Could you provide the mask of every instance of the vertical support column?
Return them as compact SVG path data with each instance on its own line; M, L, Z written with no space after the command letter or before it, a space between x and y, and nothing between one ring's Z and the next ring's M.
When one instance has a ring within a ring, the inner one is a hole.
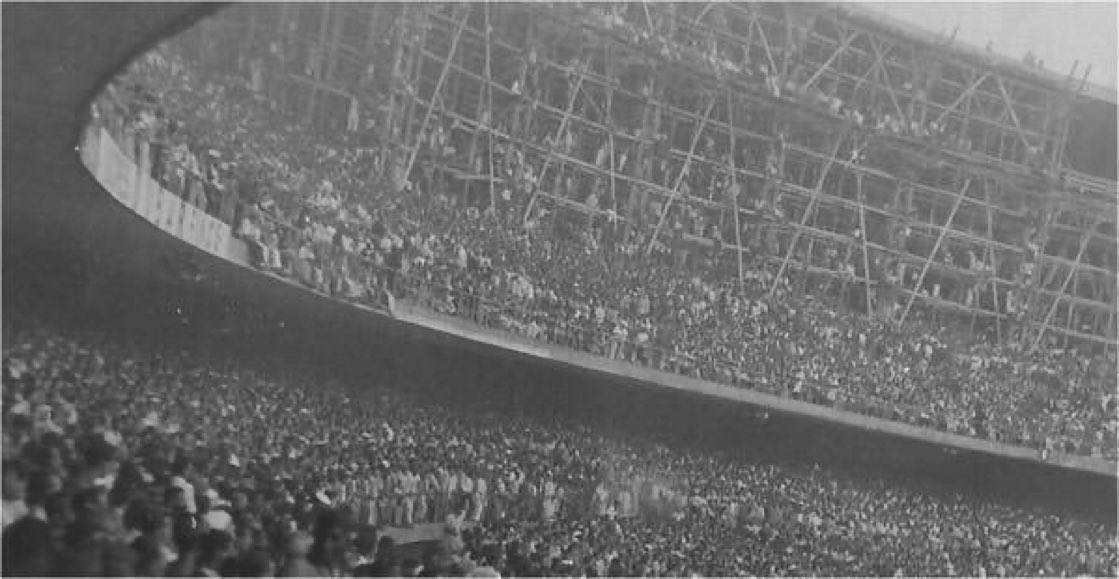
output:
M527 32L525 41L528 54L523 57L523 65L516 85L518 90L516 96L518 100L514 106L514 120L511 134L521 139L521 158L524 162L518 172L518 177L522 177L524 168L529 166L528 159L530 148L529 143L533 141L532 134L535 108L527 103L531 100L534 104L538 93L535 48L536 39L534 35L535 27L530 24ZM529 86L529 80L531 74L533 80L531 92Z
M253 4L249 4L242 7L247 13L247 26L244 41L244 46L250 49L245 51L241 54L249 55L254 57L258 54L253 50L257 27L257 6Z
M805 288L808 287L810 272L812 265L812 258L816 239L816 235L810 234L808 238L808 246L804 260L801 264L802 267L801 276ZM813 214L807 227L810 229L816 229L818 225L818 221L820 213L819 207L817 207L817 211Z
M614 92L613 84L609 83L606 87L606 122L609 153L610 187L610 194L612 201L612 210L616 218L618 214L617 193L616 185L617 181L616 157L614 133L617 129L614 118L613 100ZM615 68L614 49L613 45L607 44L606 49L606 70L608 79L618 79Z
M383 124L387 127L385 136L388 143L399 142L406 117L401 112L404 106L398 103L398 95L406 90L402 85L406 84L403 60L404 45L406 41L406 31L408 27L409 7L402 7L395 16L394 29L394 37L392 41L392 47L393 53L390 76L390 83L389 104Z
M490 207L495 208L496 201L495 194L495 178L493 160L494 153L493 149L494 127L495 123L493 101L493 92L491 44L491 24L490 3L483 4L485 32L485 70L486 96L489 122L487 127L487 155Z
M872 305L871 274L869 268L868 241L867 243L868 232L866 227L865 212L866 202L862 179L863 175L862 171L856 171L857 201L859 209L859 213L860 229L862 233L861 240L864 275L865 299L867 316L872 316L874 311Z
M411 92L411 97L405 101L403 118L405 123L403 127L403 135L400 142L404 144L412 142L413 132L413 121L416 107L419 90L423 76L425 57L424 52L427 46L428 34L430 26L429 8L425 5L420 5L415 15L408 18L409 33L413 33L418 27L419 33L418 39L411 39L412 55L408 61L406 74Z
M377 35L377 24L385 8L379 4L373 4L370 9L368 26L366 30L366 34L364 40L363 52L366 58L372 60L375 50Z
M291 12L292 8L299 8L287 3L280 4L280 11L277 24L277 35L281 40L290 41L289 32L289 23L292 17Z
M1060 262L1053 259L1044 252L1050 238L1049 231L1053 223L1058 220L1062 210L1060 206L1054 209L1051 200L1047 200L1042 217L1042 222L1040 226L1041 241L1040 246L1034 255L1034 270L1026 292L1026 313L1034 324L1039 316L1036 310L1041 307L1043 289L1048 288L1056 279L1061 270ZM1022 337L1024 347L1028 347L1028 337L1024 331ZM1048 264L1048 272L1044 269Z
M987 244L989 265L993 272L990 279L995 318L996 336L998 343L1002 343L1002 330L1001 325L1002 315L1000 312L998 289L998 264L997 266L993 245ZM987 230L987 240L994 240L994 233L992 213L990 207L991 202L988 189L991 181L989 179L984 181L984 192L985 210Z
M731 198L734 215L735 236L738 274L740 290L744 292L744 276L743 253L738 199L740 190L737 180L736 156L737 152L736 137L736 130L734 118L734 104L731 91L727 89L727 104L730 148L729 157L729 167L731 179L731 188L728 194Z
M661 130L663 110L662 101L663 84L658 76L650 76L642 89L643 103L641 137L634 160L637 178L652 182L652 171L655 161L653 145L657 140ZM643 186L636 186L631 189L631 198L628 204L627 213L629 218L644 224L646 215L647 189Z
M331 3L323 3L321 7L322 13L317 41L309 49L309 58L315 58L314 69L316 76L321 76L323 63L323 51L328 42L329 27L332 17L334 8ZM312 78L312 82L305 112L305 123L313 124L320 89L319 78Z
M338 5L332 5L330 12L332 16L330 24L329 41L330 48L327 58L325 80L329 88L337 88L334 84L339 48L341 41L343 18L346 16L340 12L346 8Z
M1058 171L1066 165L1065 154L1070 135L1071 125L1071 111L1062 116L1060 121L1061 125L1059 140L1054 148L1054 153L1051 166L1053 170Z
M481 166L474 166L479 152L479 140L484 137L488 137L492 122L492 107L488 105L489 101L488 97L491 84L488 72L488 64L489 50L488 46L489 36L487 31L483 29L483 56L482 73L483 79L479 84L476 107L474 113L475 124L468 153L468 162L474 174L481 174L482 170ZM453 82L450 93L457 95L459 83ZM484 21L488 13L488 3L482 3ZM468 62L464 61L461 66L468 70ZM461 80L462 75L456 72L456 80Z

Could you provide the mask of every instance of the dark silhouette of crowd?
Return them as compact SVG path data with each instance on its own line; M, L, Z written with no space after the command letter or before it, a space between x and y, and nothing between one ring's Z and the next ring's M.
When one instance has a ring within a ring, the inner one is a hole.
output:
M503 189L491 205L425 187L442 183L433 170L417 168L416 180L397 188L384 180L388 154L357 133L320 131L296 121L242 76L206 73L192 66L171 47L144 56L112 84L94 108L94 119L139 151L150 141L151 174L166 187L231 224L252 249L256 265L344 299L384 306L388 294L528 337L665 370L943 430L1037 448L1042 457L1054 451L1115 458L1114 359L1070 348L1023 351L1016 343L996 344L976 339L963 329L914 320L900 327L888 320L845 312L826 299L800 291L783 277L770 297L775 275L762 252L746 257L747 276L739 282L733 261L717 251L685 259L662 245L648 257L642 251L647 238L637 231L624 236L617 221L538 204L521 220L528 195ZM509 153L507 174L532 180L533 168ZM446 147L447 136L428 140Z
M1001 575L1115 574L1115 529L1056 510L1025 508L869 474L796 464L761 462L735 452L700 449L686 441L604 430L557 417L546 420L439 402L415 391L348 379L319 364L269 354L252 357L74 328L27 314L5 317L3 371L3 574L87 576L438 576ZM433 522L444 528L438 547L412 556L386 530Z

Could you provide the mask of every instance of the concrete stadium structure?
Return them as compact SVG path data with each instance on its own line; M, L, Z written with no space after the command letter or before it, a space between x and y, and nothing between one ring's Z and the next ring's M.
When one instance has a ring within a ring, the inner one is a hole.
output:
M399 373L436 389L453 381L459 397L478 392L503 405L562 411L593 411L617 420L616 410L625 409L630 422L652 426L669 414L691 418L675 421L674 428L692 428L697 436L728 438L731 443L760 445L813 459L919 471L995 493L1011 488L1025 498L1079 502L1096 514L1114 512L1114 473L1001 456L979 449L947 450L943 442L889 434L859 426L785 411L764 422L748 419L765 406L743 402L733 406L699 393L650 388L642 377L618 376L610 368L580 367L579 360L543 361L473 337L375 314L354 317L352 307L206 254L160 231L112 200L82 165L76 146L83 129L80 111L110 76L154 41L185 28L215 8L211 6L173 5L70 5L49 7L5 5L4 171L3 224L6 305L14 294L57 300L57 308L80 308L91 317L101 314L124 325L206 339L223 326L235 328L238 338L315 353L333 349L334 360L364 358L380 372ZM183 327L168 306L198 313L193 329ZM187 278L180 273L188 267L205 273ZM276 331L278 317L287 321L287 332Z

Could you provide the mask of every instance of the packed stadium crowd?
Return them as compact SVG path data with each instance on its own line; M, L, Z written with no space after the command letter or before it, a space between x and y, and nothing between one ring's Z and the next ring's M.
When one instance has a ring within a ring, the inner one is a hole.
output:
M376 118L350 119L347 131L323 130L299 122L267 93L258 70L246 59L227 74L203 71L169 47L142 57L94 104L94 119L150 161L152 177L192 203L229 222L253 250L256 265L343 298L382 304L387 294L526 336L621 360L938 429L1057 452L1116 458L1115 359L1047 346L1029 353L1013 342L1000 344L915 317L900 327L890 319L855 315L835 306L825 295L802 291L765 265L766 247L752 247L741 282L731 259L717 250L685 257L663 246L645 256L649 236L610 212L582 213L532 201L528 191L543 189L535 166L511 148L496 147L495 172L505 180L492 201L472 203L448 191L446 175L433 159L456 146L454 125L439 123L423 141L416 170L404 179L392 172L395 151L377 136ZM674 236L685 227L676 219Z
M586 426L562 417L539 419L477 406L447 405L416 390L345 378L320 364L270 353L247 357L203 344L189 347L77 328L23 313L5 318L3 341L3 572L5 576L391 576L1000 575L1116 574L1115 528L1050 509L1026 509L912 482L886 481L870 473L761 461L734 452L699 448L692 443ZM413 557L385 529L433 521L445 529L437 547Z

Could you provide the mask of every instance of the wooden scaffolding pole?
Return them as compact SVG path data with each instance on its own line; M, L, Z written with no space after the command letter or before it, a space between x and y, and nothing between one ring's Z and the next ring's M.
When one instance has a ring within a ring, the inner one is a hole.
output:
M341 46L341 39L343 24L343 15L338 12L343 9L343 5L331 4L331 22L329 36L329 52L327 58L325 74L325 81L327 85L333 87L334 85L338 56Z
M863 33L859 31L851 32L844 27L840 34L844 37L831 54L803 84L804 89L810 89L814 84L835 61L838 58L845 53L850 45Z
M875 54L877 60L883 63L876 71L876 77L878 81L878 85L883 88L891 103L898 117L898 122L908 124L908 119L898 101L893 87L890 81L888 68L883 64L888 62L885 54L888 50L883 50L880 44L880 39L873 36L869 36L870 44Z
M493 128L496 119L493 106L491 40L490 3L483 3L483 9L485 32L485 55L486 95L489 121L486 128L487 148L489 195L491 208L496 208L495 179L493 160L494 156L493 145Z
M678 175L670 197L666 201L644 254L649 255L653 248L673 203L679 195L680 188L689 171L696 147L698 143L716 102L716 97L712 95L701 122L693 137L688 153Z
M864 269L864 273L865 299L867 316L872 316L874 312L872 302L871 291L871 274L869 268L868 244L867 240L868 234L865 218L865 209L866 203L863 185L862 172L856 172L856 179L857 195L859 210L860 230L862 233L860 240L861 244ZM846 300L846 296L841 297Z
M989 266L993 272L990 280L995 318L996 334L997 342L1002 344L1002 330L1001 325L1002 315L1000 311L997 278L998 272L993 245L987 243ZM985 216L986 214L987 235L989 239L994 239L994 234L993 221L990 206L989 186L990 180L988 179L984 184Z
M1070 268L1069 272L1064 281L1059 292L1054 298L1052 303L1045 317L1041 323L1036 336L1030 348L1030 352L1036 351L1044 335L1049 328L1050 321L1058 306L1064 296L1070 282L1077 271L1084 252L1089 244L1094 234L1094 231L1099 224L1097 220L1084 234L1079 247L1074 264Z
M428 33L430 26L429 20L431 13L427 5L414 9L418 11L407 19L409 30L418 26L420 32L418 42L411 42L412 51L404 70L403 75L406 80L407 98L403 105L402 121L404 125L397 142L405 148L412 141L414 128L412 120L414 118L419 88L422 80L424 67L424 52L427 45ZM405 12L410 12L414 8L405 8ZM432 103L437 102L437 98L433 98Z
M1115 333L1116 321L1116 313L1113 309L1108 315L1108 320L1107 331L1104 337L1111 343L1105 342L1105 346L1113 348L1119 349L1119 345L1112 341Z
M1053 159L1051 167L1054 169L1058 169L1066 165L1066 152L1071 130L1071 122L1070 115L1066 115L1062 120L1061 136L1057 144L1054 148Z
M571 117L576 102L586 75L587 66L583 64L580 68L580 74L569 96L568 104L563 117L546 156L545 162L537 178L537 185L533 188L533 192L522 216L522 224L526 224L543 185L546 172L555 156L554 152L560 145L560 140L565 132Z
M313 122L316 106L318 102L319 84L324 77L322 69L325 56L323 52L327 43L327 36L332 19L333 5L325 2L321 7L322 12L318 40L309 49L310 53L317 59L314 63L314 77L310 92L304 117L305 122L309 125Z
M1021 124L1013 106L1013 100L1006 89L1002 78L996 76L996 82L1004 101L1005 112L1009 113L1009 117L1013 124L1012 127L1002 123L1004 129L1013 129L1013 131L1020 141L1028 150L1032 145L1026 137L1024 128Z
M750 16L750 26L755 27L762 44L763 51L769 64L769 70L771 74L784 74L784 71L779 70L776 64L768 39L762 26L759 18L757 5L752 5L748 11Z
M481 174L482 168L476 165L475 161L479 154L478 142L486 135L490 135L492 107L487 106L487 94L492 85L490 78L486 73L486 62L483 58L482 76L478 84L476 107L474 117L480 124L471 131L471 138L467 164L474 175ZM458 94L457 85L461 83L461 75L456 75L454 81L459 81L451 90L451 94ZM487 50L488 46L483 46L484 57ZM484 34L482 43L486 45L486 38ZM483 3L483 11L487 5ZM468 183L465 190L469 191Z
M610 175L610 194L612 202L611 209L616 217L618 213L616 183L616 158L614 134L616 130L614 119L613 98L614 90L612 85L606 88L606 100L605 123L608 128L607 133ZM606 72L608 76L612 77L616 76L613 47L608 44L605 48Z
M415 142L411 149L408 160L401 175L406 179L410 175L419 151L425 138L427 128L433 115L435 103L442 100L440 93L448 75L462 33L470 16L470 7L467 7L453 37L449 51L439 78L434 89L424 117L419 130L415 138Z
M737 180L736 154L737 148L734 125L734 105L730 89L726 91L728 122L731 128L729 132L730 145L729 160L731 183L730 194L734 216L737 264L740 291L744 291L744 275L743 254L738 198L740 190Z
M847 134L840 134L836 138L827 163L821 172L816 185L811 192L810 198L801 217L799 225L795 230L791 241L769 291L768 295L772 298L788 265L795 248L806 226L808 220L818 204L819 195L828 174L836 160L839 149Z
M1067 313L1064 326L1066 330L1076 330L1073 326L1074 314L1077 299L1069 300L1067 307ZM1080 272L1075 272L1074 275L1072 285L1072 297L1076 298L1079 297L1079 286ZM1067 348L1068 346L1069 333L1066 332L1064 338L1064 343L1063 347Z
M966 122L970 117L970 98L978 88L990 75L990 73L984 73L962 91L958 97L950 104L943 109L934 122L938 125L941 125L946 117L951 113L956 111L957 107L966 100L969 106L966 112L962 115Z
M487 143L486 151L489 151L489 139L492 135L492 106L489 106L487 96L492 85L487 70L488 62L483 57L482 71L482 78L478 85L475 112L473 117L479 122L471 131L470 145L467 154L467 166L471 175L479 176L484 172L480 160L479 141L485 138ZM458 88L461 84L462 76L457 74L452 82L451 94L460 95ZM463 188L464 197L468 202L471 188L471 182L465 182ZM487 38L483 35L483 56L488 56L488 49ZM486 11L487 4L483 4L483 11ZM460 98L455 101L460 104L463 99Z
M940 227L940 231L936 241L931 251L925 260L917 280L909 295L906 305L898 321L899 326L904 323L924 279L929 269L950 229L955 216L960 208L972 181L972 177L970 175L959 192L952 208L944 225Z
M405 39L405 23L408 16L407 8L403 8L395 16L392 44L393 55L392 60L392 69L390 73L390 87L388 107L384 121L386 128L386 142L391 143L399 140L402 133L402 125L406 116L399 113L397 101L398 95L401 91L399 86L406 75L403 64L403 55Z

